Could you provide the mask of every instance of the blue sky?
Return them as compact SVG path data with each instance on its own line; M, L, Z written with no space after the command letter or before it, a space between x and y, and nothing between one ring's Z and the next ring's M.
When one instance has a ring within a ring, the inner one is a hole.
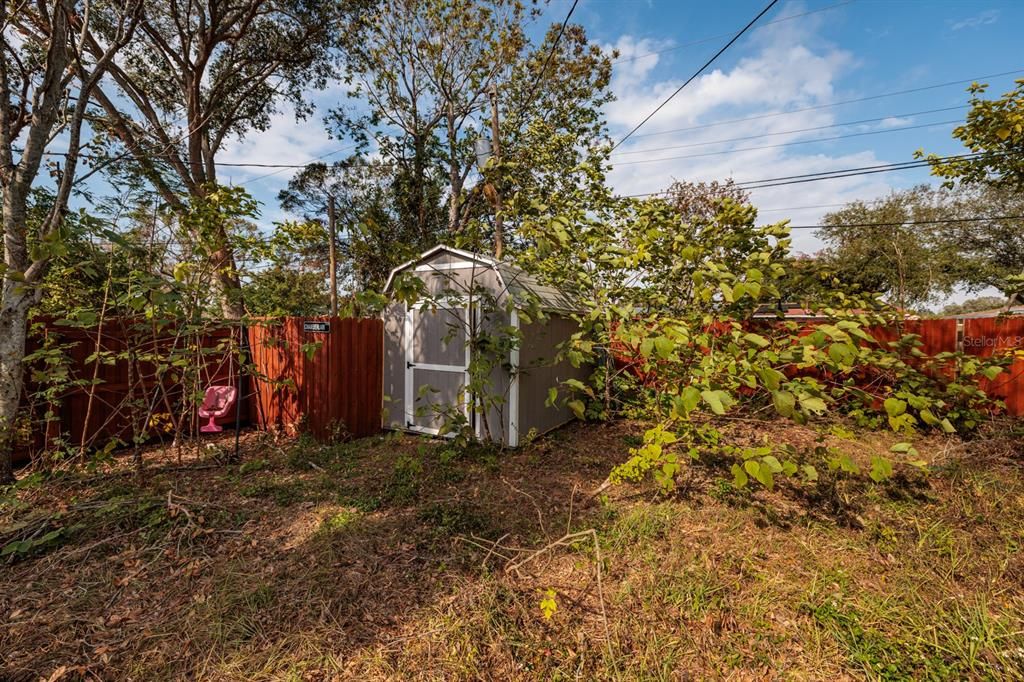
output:
M660 190L675 178L697 180L732 178L743 181L912 160L914 149L948 155L963 150L950 136L954 120L962 120L968 95L964 84L836 106L837 102L1024 68L1018 28L1024 24L1024 3L978 0L809 0L779 3L767 16L618 150L611 181L622 194ZM714 2L647 0L580 0L572 20L583 25L593 39L621 51L612 86L618 99L607 108L612 135L617 140L687 78L735 33L761 10L767 0L718 0ZM893 189L931 181L926 170L914 170L763 189L753 194L764 221L790 218L794 224L817 224L830 205L883 195ZM273 129L229 146L221 161L301 163L344 146L324 133L318 116L297 125L287 110L276 117ZM253 181L271 171L233 169L222 179L245 185L264 205L264 218L268 223L283 217L274 199L293 171L287 170ZM564 19L572 0L552 0L536 28ZM822 246L810 230L795 232L795 249L811 253ZM987 79L994 94L1009 90L1022 73ZM816 109L749 121L692 129L728 120L808 108ZM344 98L341 92L326 92L316 98L327 106ZM855 134L847 139L815 142L819 138ZM795 142L802 144L766 149L748 149ZM747 140L712 144L703 143L740 137ZM867 119L872 122L824 128ZM929 113L920 112L964 106L953 110Z

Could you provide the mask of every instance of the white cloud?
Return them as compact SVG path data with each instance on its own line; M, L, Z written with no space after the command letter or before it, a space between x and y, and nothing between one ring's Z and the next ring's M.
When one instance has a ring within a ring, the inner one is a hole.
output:
M906 117L892 116L884 119L880 122L878 127L883 129L899 127L910 125L915 121L912 117Z
M716 69L697 78L612 156L619 163L609 175L614 188L623 195L658 191L677 179L704 181L732 177L740 182L883 164L892 160L879 158L873 151L831 153L834 143L811 146L773 147L783 144L829 136L838 131L792 131L836 124L836 111L826 108L702 128L707 124L833 103L838 81L858 65L852 53L823 42L817 33L821 17L810 17L806 20L768 26L760 31L745 46L754 49L729 69ZM898 178L866 175L755 190L752 194L754 204L765 209L831 205L885 194ZM618 100L606 108L613 138L624 135L684 82L679 78L637 77L634 72L628 76L612 79ZM830 207L763 212L764 223L789 217L794 225L817 225ZM794 250L813 253L823 246L810 230L795 230ZM881 123L880 128L898 127L908 122L894 117ZM635 45L642 41L625 37L618 44ZM771 133L769 137L721 142Z
M954 22L952 21L948 22L952 31L958 31L967 28L976 28L995 23L999 18L1000 14L999 10L990 9L973 16Z
M625 86L632 82L644 79L657 65L660 59L660 52L674 47L671 40L661 41L647 38L637 39L629 35L622 35L615 44L603 46L606 51L616 50L619 55L615 60L613 72L613 87Z
M232 138L227 141L217 159L221 163L303 165L322 158L326 163L345 157L351 149L351 142L329 138L323 118L329 108L346 102L346 86L340 83L323 93L316 93L313 98L317 108L304 120L296 120L294 107L287 104L281 106L279 111L271 116L270 125L266 131L251 131L242 139ZM236 184L242 184L268 207L276 204L276 192L285 186L298 169L265 168L256 166L240 167L225 166L219 169L219 175L224 183L229 179Z

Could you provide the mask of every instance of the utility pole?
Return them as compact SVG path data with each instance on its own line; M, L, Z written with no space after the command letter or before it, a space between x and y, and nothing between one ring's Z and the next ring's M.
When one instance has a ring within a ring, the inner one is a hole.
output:
M492 112L491 119L493 156L495 164L500 166L501 160L501 147L499 137L498 102L497 84L491 83L490 94ZM503 223L501 193L495 182L494 185L495 228L494 239L495 245L494 254L496 259L501 261L503 252Z
M330 291L331 317L338 317L338 296L336 274L336 230L335 207L335 199L333 195L329 195L327 207L328 218L329 246L329 269Z

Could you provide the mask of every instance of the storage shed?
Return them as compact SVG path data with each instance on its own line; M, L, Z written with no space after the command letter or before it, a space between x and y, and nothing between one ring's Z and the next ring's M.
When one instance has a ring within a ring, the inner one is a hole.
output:
M398 301L384 311L384 402L388 427L436 435L444 424L444 411L460 410L477 436L515 448L530 431L541 434L573 419L567 407L546 405L549 389L572 377L585 382L591 371L586 367L574 367L567 361L555 362L558 345L569 338L579 327L569 316L574 307L561 291L544 285L516 266L479 254L439 245L393 270L384 289L392 294L400 278L410 275L423 283L425 299L408 306ZM498 398L482 408L479 397L467 395L470 365L475 342L486 330L500 330L507 326L520 330L518 345L514 343L493 362L485 394ZM545 312L544 319L532 320L519 312L539 308Z

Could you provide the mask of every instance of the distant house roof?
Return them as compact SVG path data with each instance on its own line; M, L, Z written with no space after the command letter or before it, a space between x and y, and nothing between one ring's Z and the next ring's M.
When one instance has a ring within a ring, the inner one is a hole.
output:
M980 311L943 316L948 319L969 319L992 318L1002 316L1013 316L1024 315L1024 305L1015 305L1008 308L1002 307Z
M795 303L781 303L772 305L768 304L759 306L752 316L755 319L774 319L801 320L805 321L814 320L826 320L828 316L808 308L804 308Z
M536 298L543 310L562 312L573 312L579 310L579 306L574 304L571 298L559 289L541 283L535 277L519 267L504 261L499 261L489 256L459 249L445 245L437 245L423 253L418 257L402 264L392 270L385 285L384 292L389 291L394 278L399 272L415 266L437 254L443 252L458 256L463 259L489 267L495 271L502 286L514 300L521 301Z

